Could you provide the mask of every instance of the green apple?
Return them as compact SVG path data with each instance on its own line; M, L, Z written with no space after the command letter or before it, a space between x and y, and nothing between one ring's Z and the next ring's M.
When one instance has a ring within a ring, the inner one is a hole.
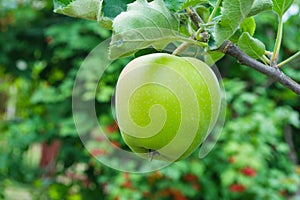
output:
M131 150L140 156L147 158L161 160L170 162L180 160L190 155L203 141L214 126L218 118L221 102L220 87L217 79L214 73L207 64L197 59L188 57L178 57L173 55L162 53L155 53L136 58L126 65L119 78L116 89L116 116L122 137Z

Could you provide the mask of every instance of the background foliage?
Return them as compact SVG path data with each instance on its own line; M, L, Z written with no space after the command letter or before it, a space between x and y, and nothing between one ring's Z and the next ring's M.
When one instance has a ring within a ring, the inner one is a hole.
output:
M300 103L298 96L257 72L239 65L235 60L226 57L217 64L224 80L228 104L226 122L222 135L216 146L208 156L200 160L196 152L189 158L156 172L139 175L119 172L102 165L85 150L75 130L71 110L71 97L73 84L77 70L85 57L95 46L111 35L110 31L100 28L98 24L91 21L74 19L53 13L52 1L29 0L25 1L10 1L0 0L0 114L0 199L66 199L70 200L91 199L180 199L284 199L295 198L299 195L300 179L299 157L300 153L300 140L298 136L300 129L299 115ZM102 89L97 92L97 110L101 115L111 140L117 145L126 148L120 137L117 127L109 113L111 96L119 73L131 58L119 60L112 65L100 85ZM282 53L285 58L299 50L299 41L300 17L299 10L286 20ZM266 12L256 17L257 23L256 37L265 42L267 49L273 48L277 22L276 16ZM295 61L283 70L300 83L299 61ZM96 148L91 153L96 156L100 156L106 152ZM85 77L93 83L93 72ZM167 1L169 6L171 1Z

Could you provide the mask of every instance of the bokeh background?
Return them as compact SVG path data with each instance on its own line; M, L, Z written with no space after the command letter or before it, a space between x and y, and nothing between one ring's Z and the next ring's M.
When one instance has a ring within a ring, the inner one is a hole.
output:
M171 165L163 170L144 174L129 174L113 170L99 163L91 154L95 156L106 155L105 149L101 148L101 138L99 138L99 147L95 146L90 155L83 146L76 132L72 116L71 98L74 79L82 61L94 47L111 35L109 31L101 28L96 22L71 18L53 13L52 0L0 0L0 200L64 200L116 200L163 199L169 200L262 199L267 200L300 199L300 123L299 119L300 101L298 96L257 72L242 66L230 57L226 57L217 63L224 80L227 98L227 110L225 127L215 148L204 159L199 159L197 151L189 158ZM100 83L96 98L96 108L99 114L99 120L103 123L110 139L115 145L126 148L120 137L119 131L110 111L110 101L118 76L122 69L132 58L126 58L113 63ZM286 58L300 50L300 19L299 6L296 2L285 19L284 38L280 59ZM257 24L256 37L265 42L268 49L272 50L276 35L277 16L270 11L256 16ZM300 59L284 67L284 71L300 83ZM85 75L92 85L96 78L92 72ZM87 92L86 99L90 98Z

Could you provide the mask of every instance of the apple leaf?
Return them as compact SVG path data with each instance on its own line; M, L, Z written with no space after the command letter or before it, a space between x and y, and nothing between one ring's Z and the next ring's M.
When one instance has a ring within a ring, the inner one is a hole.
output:
M292 5L293 1L294 0L273 0L273 5L274 3L273 10L274 11L280 16L278 17L282 17L284 14L289 8Z
M248 32L244 32L239 39L238 44L239 48L248 55L253 58L257 59L264 55L266 48L265 50L265 45L260 41L259 40L252 37L251 36Z
M135 0L100 0L100 9L97 18L97 20L100 25L101 26L108 29L112 30L113 19L122 12L123 12L126 10L128 2L129 3L131 3Z
M100 1L98 0L84 0L86 1L78 0L73 1L69 0L54 0L54 12L62 14L73 17L83 18L86 19L97 20L97 17L100 5Z
M216 6L218 0L209 0L209 2L212 6Z
M264 12L262 11L272 10L273 4L272 0L254 0L254 2L250 11L248 15L248 17L256 15L259 13Z
M220 21L216 24L215 28L214 37L216 42L215 44L216 48L220 46L223 42L231 37L236 31L247 16L248 15L251 8L254 0L224 0L223 3L221 11L221 16Z
M135 0L78 0L54 0L54 12L62 14L69 16L93 20L97 20L99 24L103 27L108 29L112 29L112 20L118 15L122 12L125 11L128 3L131 3Z
M195 6L203 4L207 4L210 2L207 0L186 0L181 6L179 10L182 10L190 6L194 7Z
M212 66L218 61L223 58L225 54L221 52L215 51L208 51L207 54L204 59L205 59L205 63L210 66Z
M62 6L66 6L72 2L74 0L53 0L54 6L55 7Z
M180 10L181 5L182 5L184 4L186 0L164 0L165 3L167 8L172 11L175 12Z
M241 23L240 28L242 32L247 32L252 36L254 35L256 28L256 23L254 18L253 17L249 17L247 18Z
M113 28L114 32L110 48L110 57L114 59L120 56L126 56L136 52L141 49L146 48L152 45L155 49L160 50L166 46L172 41L176 40L181 37L176 33L179 29L179 22L177 18L169 11L162 0L155 0L149 3L145 0L138 0L133 3L129 4L126 12L123 12L114 19L113 24Z
M127 5L135 1L136 0L100 0L103 1L102 6L102 12L104 17L108 17L112 19L113 19L122 12L125 11L126 11Z
M146 28L134 29L121 33L123 34L113 35L109 50L109 56L111 60L114 60L120 58L129 56L141 50L152 46L155 50L160 51L164 49L169 43L176 41L195 43L194 40L189 39L182 36L178 33L169 29L163 29L153 28L149 27L151 28Z

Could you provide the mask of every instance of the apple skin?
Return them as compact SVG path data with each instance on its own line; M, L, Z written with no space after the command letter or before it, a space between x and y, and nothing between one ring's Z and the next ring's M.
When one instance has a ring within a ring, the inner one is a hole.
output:
M220 89L218 81L213 71L203 62L197 59L188 57L178 57L173 55L162 53L155 53L136 58L126 65L119 77L116 89L116 116L122 137L131 150L141 157L148 158L149 152L153 152L153 159L171 162L183 159L190 155L203 141L214 126L218 118L221 101Z

